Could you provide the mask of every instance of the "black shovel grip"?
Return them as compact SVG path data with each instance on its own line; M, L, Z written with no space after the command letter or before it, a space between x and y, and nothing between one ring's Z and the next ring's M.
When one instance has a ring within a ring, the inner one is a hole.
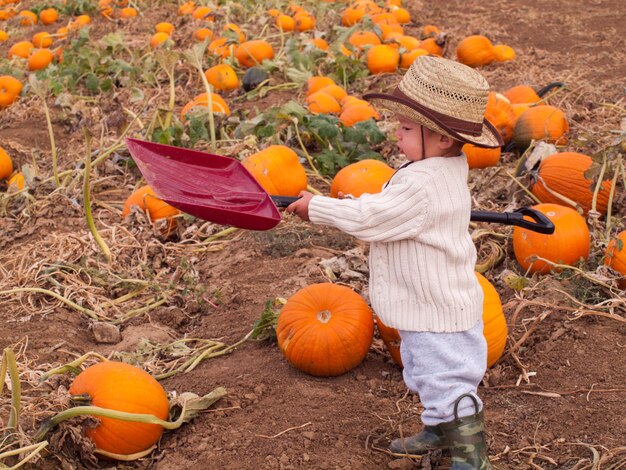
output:
M524 207L512 212L504 212L472 211L470 220L476 222L485 222L498 223L506 225L516 225L539 233L552 234L555 228L553 223L543 213L531 208ZM271 198L277 208L284 208L288 206L299 199L299 197L281 196L273 196ZM524 219L524 215L530 217L532 221Z
M470 220L476 222L487 222L500 223L506 225L513 225L528 229L539 233L550 234L554 233L555 227L551 220L542 213L532 208L523 207L513 212L502 212L472 211ZM532 221L524 219L524 215L530 217Z
M289 206L291 204L301 198L300 197L282 196L271 195L270 197L278 209L279 208L285 208Z

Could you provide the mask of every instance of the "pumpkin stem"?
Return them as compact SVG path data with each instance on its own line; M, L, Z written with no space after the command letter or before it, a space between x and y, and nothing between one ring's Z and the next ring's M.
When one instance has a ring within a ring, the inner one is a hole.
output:
M316 316L317 320L324 324L328 323L330 320L332 316L331 312L327 309L319 311L318 311Z
M188 422L207 409L221 398L226 395L226 389L219 387L203 397L200 397L192 393L183 394L181 407L179 417L174 421L166 421L150 414L132 413L108 409L95 406L80 406L71 408L63 411L54 416L43 421L39 429L33 438L35 442L39 442L43 440L47 434L59 424L69 419L80 416L97 416L126 421L159 425L168 430L176 429L186 422Z
M41 383L54 375L64 374L69 371L77 375L81 372L79 368L87 359L91 357L95 357L104 362L108 361L108 359L101 355L95 352L90 351L78 358L71 362L53 369L48 372L39 379Z
M91 404L92 398L88 393L84 393L86 394L72 395L70 399L71 403L75 405L80 406Z

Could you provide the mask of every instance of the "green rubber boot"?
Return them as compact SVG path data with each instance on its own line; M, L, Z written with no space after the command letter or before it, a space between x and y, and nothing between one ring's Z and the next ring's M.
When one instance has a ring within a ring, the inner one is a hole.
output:
M440 424L446 444L450 451L452 460L451 470L492 470L493 468L488 458L485 432L483 412L478 410L478 403L473 394L463 394L455 401L454 412L455 419L450 422ZM458 406L460 401L466 397L471 398L474 402L476 413L473 415L461 418L458 417Z
M433 450L446 448L443 433L439 426L425 426L421 432L410 437L394 439L388 448L391 453L398 455L423 455Z

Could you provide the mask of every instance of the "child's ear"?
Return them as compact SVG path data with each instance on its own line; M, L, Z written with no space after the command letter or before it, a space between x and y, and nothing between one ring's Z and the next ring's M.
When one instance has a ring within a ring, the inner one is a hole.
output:
M457 141L453 139L448 136L441 134L440 135L440 140L439 138L440 147L443 149L449 149L453 147L456 143Z

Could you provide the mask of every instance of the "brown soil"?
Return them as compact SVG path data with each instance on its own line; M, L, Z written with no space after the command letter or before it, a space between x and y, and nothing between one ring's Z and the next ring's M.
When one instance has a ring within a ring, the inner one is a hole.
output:
M52 379L50 383L35 386L38 374L91 350L105 354L134 353L142 337L162 344L180 338L209 338L232 344L246 336L270 299L289 296L306 285L329 280L319 262L353 249L365 253L366 246L334 230L307 225L288 217L274 231L258 233L240 231L203 246L199 242L222 228L184 219L175 238L164 241L141 215L120 224L118 209L139 175L112 164L99 169L92 188L97 223L115 253L113 264L105 264L85 226L79 190L53 193L51 183L40 183L34 192L37 204L17 197L10 201L0 222L0 288L33 287L53 289L81 305L96 309L99 300L127 293L110 274L174 286L166 303L122 324L120 342L110 345L97 343L90 328L92 320L52 298L34 292L0 297L0 346L16 349L25 384L21 428L30 436L43 417L50 415L70 378ZM383 452L391 438L419 430L420 399L407 392L398 369L377 336L369 353L359 367L337 378L315 378L301 373L285 361L275 342L246 342L227 355L203 361L193 370L161 381L167 392L204 394L223 386L228 394L211 409L177 431L164 433L157 450L142 460L116 468L189 469L302 469L449 468L449 461L436 455L420 460L396 459ZM522 274L507 240L505 261L486 274L500 293L509 325L509 347L524 339L521 347L490 369L479 392L484 399L490 454L496 467L504 469L567 469L622 468L625 463L626 336L623 296L609 316L573 314L575 303L559 292L566 291L588 306L606 299L606 292L576 273L531 278L529 287L520 294L502 282L505 270ZM455 45L465 35L482 32L495 42L511 45L519 54L514 62L492 65L482 70L496 91L522 82L538 88L551 81L565 81L569 88L555 99L569 116L572 136L597 135L597 140L586 143L590 153L608 142L624 117L623 80L626 70L622 1L611 0L578 2L521 0L489 2L451 0L446 2L406 2L418 25L433 23L450 33L449 56L453 58ZM31 93L20 104L0 112L0 143L21 167L38 157L40 174L50 176L48 132L37 100ZM492 169L472 171L470 184L479 204L490 210L502 210L533 203L502 171ZM76 109L55 123L61 168L72 168L85 157L81 121L98 123L98 117ZM32 468L87 468L77 455L57 448ZM160 290L138 294L132 309L156 301ZM601 254L599 236L586 269L595 273ZM292 96L282 91L259 102L259 110ZM156 21L152 11L134 27L144 35ZM365 280L349 276L344 281L366 296ZM624 196L616 195L615 221L625 218ZM0 423L5 424L9 400L3 391ZM503 167L512 172L517 155L504 156ZM111 462L102 462L99 468L112 468ZM157 365L143 364L154 373ZM98 24L102 32L111 26Z

